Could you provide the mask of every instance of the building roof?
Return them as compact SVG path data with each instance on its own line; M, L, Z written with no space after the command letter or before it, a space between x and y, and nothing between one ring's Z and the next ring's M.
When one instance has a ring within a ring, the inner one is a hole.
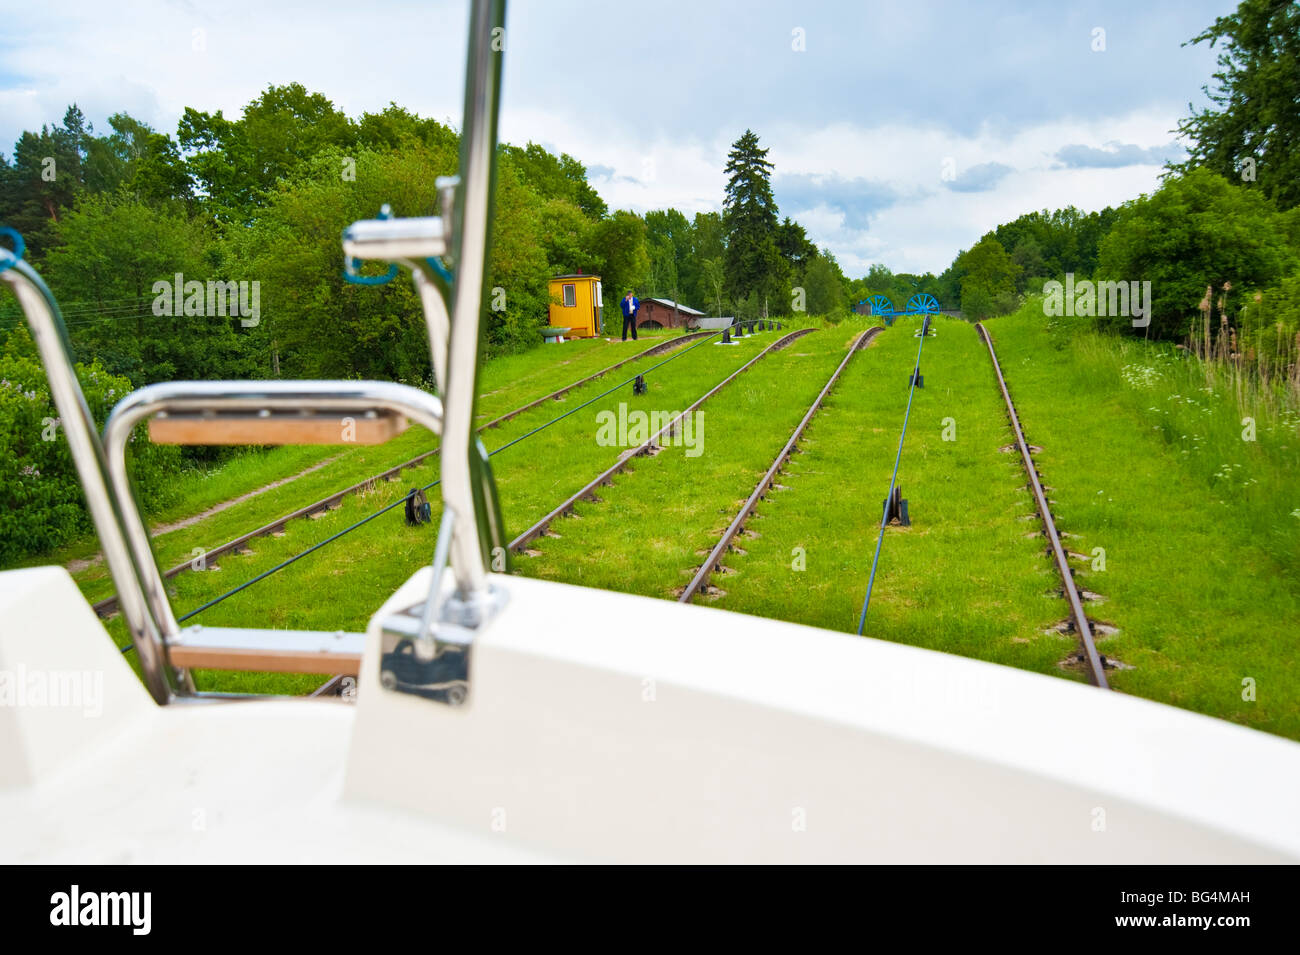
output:
M674 308L678 311L687 314L698 316L703 316L705 313L666 299L658 298L652 298L645 301L655 302L670 308Z
M571 274L568 274L553 276L552 281L560 279L593 279L599 281L601 277L597 274L581 273L575 273Z

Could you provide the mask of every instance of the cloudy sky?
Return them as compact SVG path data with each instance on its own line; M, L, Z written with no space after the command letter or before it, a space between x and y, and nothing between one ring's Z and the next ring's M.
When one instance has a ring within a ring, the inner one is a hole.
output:
M1171 131L1211 77L1214 51L1180 45L1236 6L1229 0L1122 0L1118 2L906 0L902 2L777 2L516 0L509 8L501 135L509 142L535 141L580 158L609 205L639 211L674 206L688 213L721 208L726 149L746 127L758 132L775 165L774 186L781 213L804 223L814 241L831 249L851 276L880 261L897 271L939 271L989 228L1030 210L1073 204L1091 211L1153 189L1164 160L1182 154ZM8 155L20 131L60 120L68 102L77 102L98 130L119 110L173 133L184 106L235 115L267 85L300 81L353 116L391 102L460 125L467 1L315 3L173 0L16 3L0 0L0 148Z

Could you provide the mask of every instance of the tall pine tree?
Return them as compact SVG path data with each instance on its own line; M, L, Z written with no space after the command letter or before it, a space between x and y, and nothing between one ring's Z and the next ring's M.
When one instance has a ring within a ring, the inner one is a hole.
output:
M742 300L753 294L760 301L777 290L780 281L782 261L775 239L778 217L770 182L772 163L767 160L768 150L760 147L758 135L747 129L730 150L725 171L729 176L724 203L723 223L727 238L726 261L726 280L728 293L735 300Z

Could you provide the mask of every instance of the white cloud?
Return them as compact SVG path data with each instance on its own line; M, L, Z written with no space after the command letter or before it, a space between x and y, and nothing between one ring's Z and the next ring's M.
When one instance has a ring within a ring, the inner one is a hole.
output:
M881 260L897 271L938 271L993 226L1032 209L1115 204L1156 186L1157 167L1064 168L1058 156L1069 145L1076 158L1115 142L1143 151L1168 145L1172 128L1209 74L1212 51L1179 45L1224 10L1224 0L1159 0L1140 9L1124 0L1100 0L1096 13L1108 22L1109 52L1092 55L1077 17L994 2L969 9L905 2L797 7L755 0L742 17L707 4L593 5L568 2L511 4L501 134L509 142L537 141L614 172L594 183L611 207L639 210L674 206L687 213L720 208L728 146L748 126L758 132L790 189L791 208L815 242L829 246L851 274ZM270 5L262 0L176 2L141 0L129 7L88 1L9 9L0 49L0 147L7 152L20 131L57 121L75 100L101 131L109 114L121 110L172 133L185 106L234 115L270 83L301 82L353 116L396 102L425 116L460 121L467 6L462 0ZM1014 170L978 192L953 191L943 179L946 159L958 178L978 168ZM790 30L806 27L807 53L790 51Z
M1160 168L1148 165L1111 168L1064 168L1055 157L1064 144L1100 144L1117 139L1147 147L1167 145L1171 117L1141 109L1122 116L1088 121L1059 120L1012 132L987 124L972 137L960 137L941 129L892 125L870 129L843 123L818 129L782 124L764 139L779 175L819 177L833 196L837 182L848 190L843 206L856 207L861 182L888 184L898 199L867 216L852 219L825 199L809 207L783 207L781 212L798 218L816 244L829 246L848 274L862 274L872 262L883 262L896 271L941 272L957 253L997 225L1029 211L1075 205L1088 212L1120 203L1157 187ZM724 140L622 145L573 127L565 130L564 140L589 143L573 147L580 157L595 154L618 174L636 178L643 154L655 155L663 163L656 183L599 182L597 187L610 204L643 210L673 205L691 213L710 200L719 209L724 181L722 170L729 144ZM957 176L978 165L994 163L1012 169L987 191L963 193L944 188L944 162L951 158ZM538 114L532 118L536 129L553 128L557 121Z

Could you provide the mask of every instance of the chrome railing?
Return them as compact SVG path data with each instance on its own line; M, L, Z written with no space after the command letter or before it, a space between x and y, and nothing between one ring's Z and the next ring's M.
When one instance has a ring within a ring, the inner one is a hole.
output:
M458 704L467 696L469 651L474 637L504 601L504 594L487 581L493 564L504 570L505 536L488 457L474 430L481 314L487 297L504 28L504 0L474 0L471 9L459 177L439 181L443 214L437 218L397 219L388 216L356 223L344 232L343 251L349 270L357 260L386 261L410 268L428 320L431 352L444 407L441 461L441 488L444 506L429 593L422 603L384 621L383 659L396 661L412 642L414 661L403 659L407 667L422 663L438 675L409 691L421 693L421 686L436 688L422 695ZM393 670L383 669L385 687L406 690L408 681L397 681ZM444 565L451 569L452 587L444 588Z
M0 248L0 279L16 293L39 351L149 692L160 703L197 695L186 671L171 664L168 645L181 645L184 635L172 610L126 466L126 451L133 428L144 420L188 415L187 443L209 443L217 425L241 424L246 435L265 419L285 423L311 416L383 413L403 415L441 435L441 482L445 508L434 556L433 584L425 601L384 624L386 654L401 640L412 664L429 663L439 670L438 692L414 691L456 705L467 699L469 650L473 639L506 598L488 582L488 570L506 554L504 532L487 453L474 431L481 310L487 295L505 0L472 0L460 176L438 181L442 215L403 219L388 216L354 223L343 234L345 273L354 280L373 282L391 279L400 264L411 271L428 327L431 360L441 399L407 386L383 382L321 381L174 382L146 386L123 399L109 417L101 444L70 358L66 332L55 299L33 269L17 255ZM241 630L240 651L253 646L275 650L276 631ZM388 277L359 280L357 266L363 260L392 262ZM443 594L444 567L450 567L452 586ZM395 687L384 670L384 686Z
M138 524L138 513L132 494L115 491L105 453L70 358L67 333L54 296L29 264L0 249L0 279L15 293L34 339L85 496L119 599L119 605L140 657L146 684L157 701L165 702L172 696L172 686L188 687L182 675L168 674L160 625L151 610L144 581L158 572L151 553L142 564L126 530L134 516Z
M143 421L161 416L189 413L197 417L196 431L249 416L261 421L280 413L299 426L316 416L327 415L343 429L342 423L375 412L395 412L406 416L438 435L442 429L442 403L437 397L409 386L379 381L203 381L162 383L146 386L127 396L115 407L105 425L103 444L107 462L109 487L115 499L131 503L123 512L122 530L138 570L147 618L138 618L138 611L121 605L154 696L189 695L194 689L182 671L161 665L167 643L177 639L182 633L171 607L145 524L135 503L132 484L127 471L126 450L132 430Z

